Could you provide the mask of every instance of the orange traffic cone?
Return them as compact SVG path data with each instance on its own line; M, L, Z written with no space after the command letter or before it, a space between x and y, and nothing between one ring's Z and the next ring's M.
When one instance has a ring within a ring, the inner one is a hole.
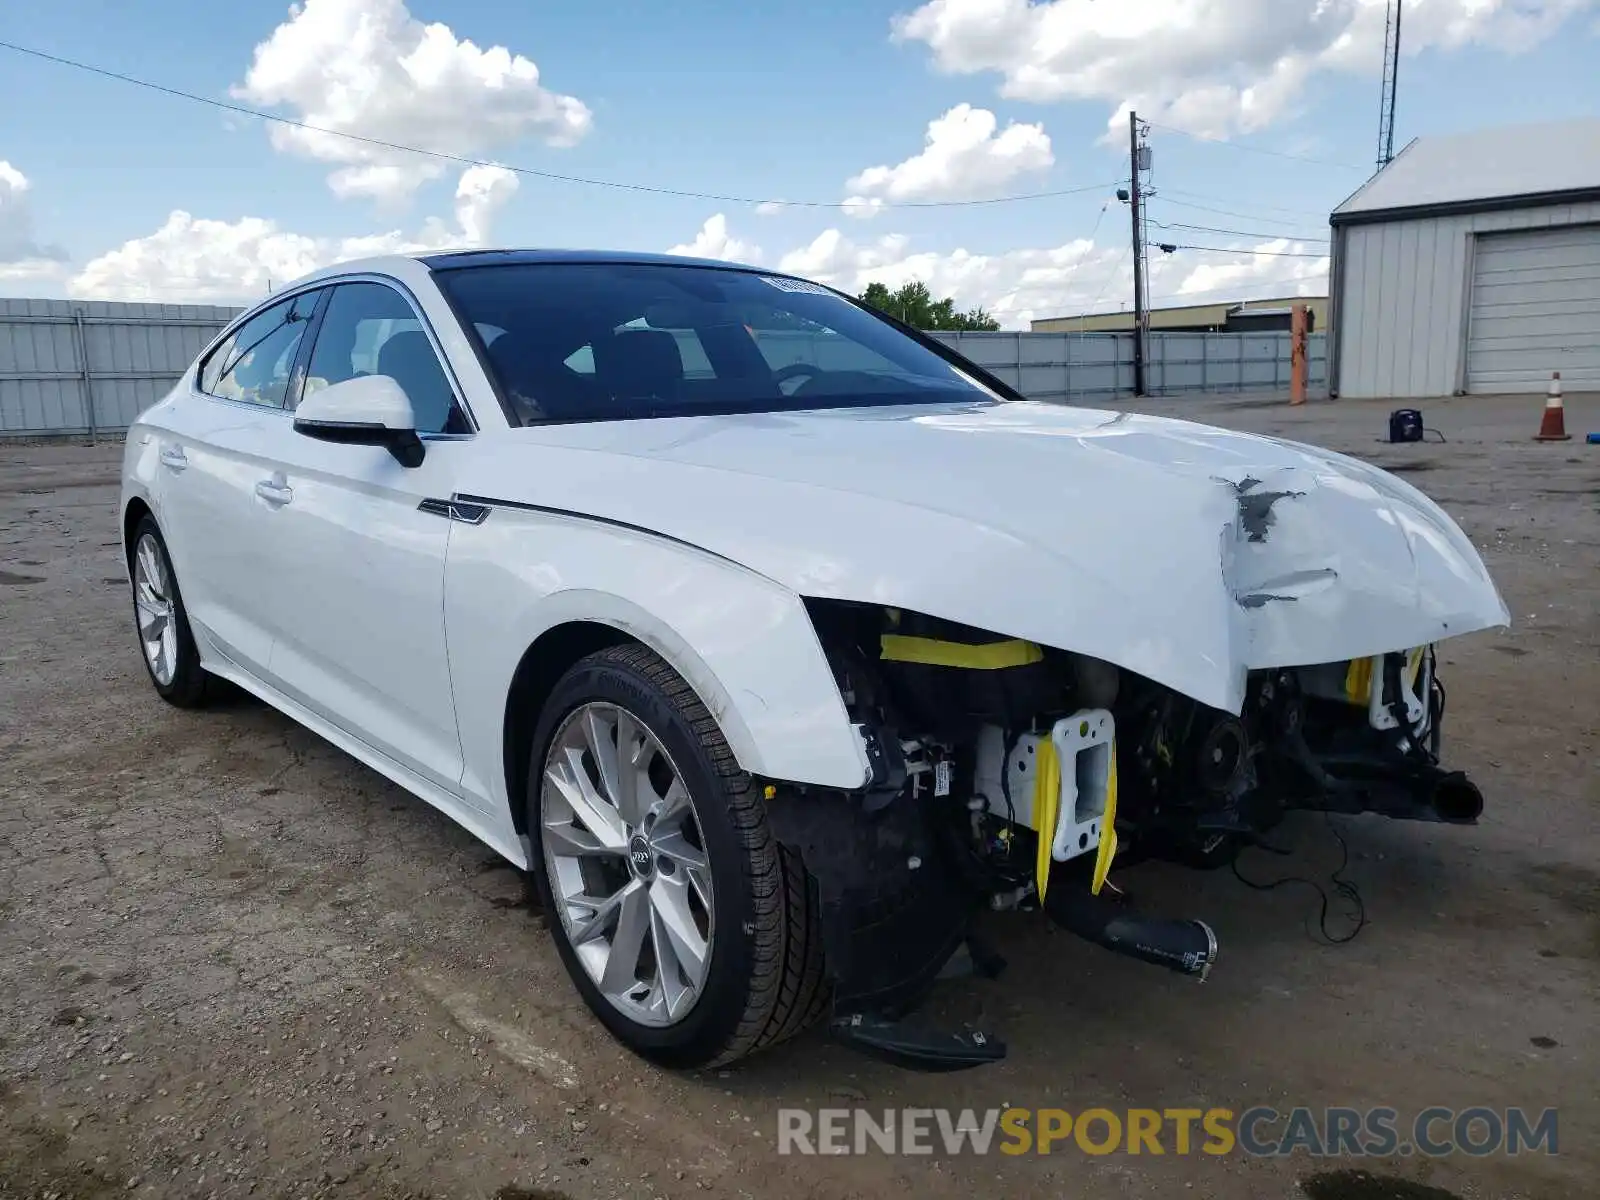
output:
M1540 429L1536 439L1540 441L1563 441L1570 440L1570 435L1566 433L1564 423L1564 408L1560 372L1554 372L1548 389L1547 398Z

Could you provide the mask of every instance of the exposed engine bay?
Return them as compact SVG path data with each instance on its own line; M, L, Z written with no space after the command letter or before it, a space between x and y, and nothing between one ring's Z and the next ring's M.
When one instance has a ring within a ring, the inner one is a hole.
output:
M1111 869L1154 858L1204 869L1225 866L1295 809L1470 824L1482 813L1482 795L1466 776L1439 765L1445 694L1432 647L1414 647L1372 659L1250 672L1241 713L1219 711L1113 664L905 611L838 601L808 601L811 617L874 769L871 783L858 794L775 788L770 810L777 836L801 855L818 889L827 955L841 1021L888 1058L947 1069L1003 1055L985 1037L935 1046L917 1042L896 1025L965 945L980 973L1000 968L970 929L978 910L1041 909L1059 925L1113 951L1203 980L1218 956L1216 936L1200 914L1151 916L1119 900Z

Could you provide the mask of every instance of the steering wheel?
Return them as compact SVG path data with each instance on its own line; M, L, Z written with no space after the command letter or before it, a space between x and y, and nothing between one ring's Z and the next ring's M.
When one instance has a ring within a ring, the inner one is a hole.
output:
M773 378L776 385L783 391L783 385L791 381L806 378L813 378L822 373L821 368L814 364L802 362L796 362L780 368L773 372ZM792 395L800 390L798 386L791 391L785 391L785 395Z

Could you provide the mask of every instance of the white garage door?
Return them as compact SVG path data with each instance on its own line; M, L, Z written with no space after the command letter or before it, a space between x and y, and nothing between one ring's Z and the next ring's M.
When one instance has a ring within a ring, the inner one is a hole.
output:
M1479 236L1475 252L1467 367L1467 389L1476 393L1544 391L1554 371L1560 371L1567 389L1600 389L1600 226L1576 226L1567 228Z

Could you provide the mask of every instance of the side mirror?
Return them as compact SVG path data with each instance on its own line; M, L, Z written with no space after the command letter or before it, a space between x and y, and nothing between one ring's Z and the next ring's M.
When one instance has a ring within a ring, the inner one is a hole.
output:
M294 415L294 429L298 433L327 442L379 446L387 448L401 465L410 469L422 465L426 449L416 431L415 417L410 401L398 383L387 375L370 375L334 383L304 397Z

